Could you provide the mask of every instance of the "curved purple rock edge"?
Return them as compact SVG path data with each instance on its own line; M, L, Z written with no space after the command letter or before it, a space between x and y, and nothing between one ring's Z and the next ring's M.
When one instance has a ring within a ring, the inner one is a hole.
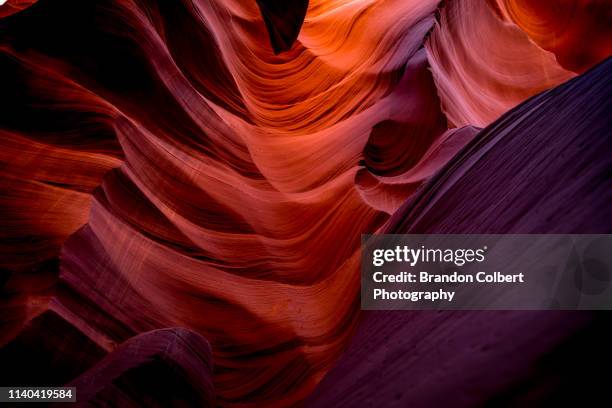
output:
M347 351L307 401L307 406L443 406L448 407L568 404L595 402L606 395L605 377L598 374L598 369L607 370L612 362L610 316L604 313L548 311L518 312L387 312L364 312L362 322ZM609 207L612 202L612 141L609 134L612 124L612 59L608 59L586 73L556 88L538 95L515 108L485 129L391 217L384 233L611 233L612 229Z

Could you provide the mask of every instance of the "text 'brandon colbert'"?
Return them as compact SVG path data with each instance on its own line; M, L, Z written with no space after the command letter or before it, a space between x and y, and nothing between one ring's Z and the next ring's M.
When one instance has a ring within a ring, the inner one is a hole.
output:
M485 272L479 272L474 275L470 274L463 274L456 272L441 275L437 274L431 274L422 270L419 274L408 272L402 272L398 274L385 274L382 272L375 272L372 276L374 282L379 283L416 283L417 281L421 283L471 283L475 282L482 283L524 283L524 273L508 275L497 271L489 274Z

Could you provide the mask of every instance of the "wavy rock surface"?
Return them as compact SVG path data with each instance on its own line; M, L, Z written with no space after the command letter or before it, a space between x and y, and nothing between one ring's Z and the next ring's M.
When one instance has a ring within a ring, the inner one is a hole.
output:
M571 0L559 2L552 4L535 0L495 0L490 3L495 3L501 15L507 20L516 24L536 43L542 48L555 54L557 59L564 68L575 72L582 72L612 54L612 10L608 2L600 0Z
M540 48L518 27L500 18L486 2L462 1L448 1L440 11L440 17L425 44L431 68L441 101L442 109L451 124L457 127L469 125L484 127L508 110L532 95L552 87L572 77L574 73L563 69L555 59L555 55Z
M176 406L215 407L214 392L212 382L212 373L211 352L209 344L198 334L184 329L172 328L147 332L134 337L124 343L87 371L67 385L76 388L77 392L78 405L85 406L110 407L120 406L129 407L161 407Z
M612 360L612 356L603 345L612 338L607 315L584 312L388 312L366 312L348 350L311 396L307 406L449 406L464 407L503 403L527 406L589 401L595 403L604 393L597 368L604 370ZM612 108L612 84L606 80L612 73L612 60L608 59L596 68L569 82L535 97L509 112L485 129L391 217L382 231L391 233L611 233L612 225L608 211L612 196L612 181L609 176L612 163L609 113Z
M542 49L493 3L453 2L440 9L437 0L294 1L186 0L182 2L82 0L23 2L9 0L11 6L28 3L15 14L0 6L0 67L4 76L3 93L10 102L0 117L0 194L2 253L0 312L0 346L7 350L44 350L38 370L48 380L57 363L53 349L65 332L74 347L57 349L57 356L66 355L61 383L73 380L108 354L110 362L125 359L122 347L141 333L177 326L204 336L212 347L216 403L226 406L290 406L304 400L339 357L359 325L359 234L381 230L391 214L402 214L415 223L438 222L435 217L417 221L400 206L467 144L479 130L522 101L575 75L559 66L553 54ZM108 385L103 375L98 383L119 399L129 390ZM504 44L510 54L501 57L494 44ZM87 359L72 350L80 348L92 351ZM15 363L6 352L2 362ZM120 376L130 382L141 377Z

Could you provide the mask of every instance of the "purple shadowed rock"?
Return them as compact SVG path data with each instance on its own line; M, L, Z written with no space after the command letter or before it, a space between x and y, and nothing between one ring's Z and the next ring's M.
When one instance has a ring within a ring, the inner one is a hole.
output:
M318 407L360 406L463 407L486 405L523 406L596 402L599 397L609 401L605 376L597 375L612 364L610 316L602 313L557 311L493 312L388 312L364 312L362 322L348 350L307 401L307 406ZM612 141L610 136L612 127L612 60L608 59L590 71L558 87L536 96L515 108L484 129L421 189L392 216L383 232L392 233L612 233Z
M99 406L150 407L185 406L206 407L215 405L214 390L212 379L212 360L211 349L208 343L201 335L183 328L171 328L152 331L138 335L125 342L95 365L66 386L76 387L78 404Z

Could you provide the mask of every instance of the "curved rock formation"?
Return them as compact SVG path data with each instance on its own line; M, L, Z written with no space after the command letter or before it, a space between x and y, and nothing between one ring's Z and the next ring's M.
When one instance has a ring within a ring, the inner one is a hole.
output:
M184 329L172 328L143 333L128 340L66 386L76 387L77 405L105 407L123 406L128 407L157 407L180 406L215 407L215 402L212 381L212 367L210 346L202 337L195 333Z
M516 24L534 41L542 48L555 54L557 59L564 68L575 72L582 72L612 54L612 11L607 1L595 0L582 1L572 0L548 4L535 0L495 0L490 3L495 3L504 18Z
M553 53L540 48L537 38L499 4L455 0L441 7L436 0L314 0L308 1L240 0L10 1L0 6L0 66L6 103L0 116L0 229L1 245L0 348L40 357L33 380L69 383L108 355L109 367L126 359L123 347L142 333L178 327L205 337L212 349L216 403L223 406L292 406L304 400L342 354L359 325L359 234L380 231L389 219L423 229L438 222L438 213L412 212L401 205L419 191L450 160L455 164L476 146L469 142L479 130L528 98L576 75L560 66ZM98 384L129 405L134 402L132 391L113 385L101 374ZM0 364L15 365L10 352L0 352ZM490 202L475 219L499 209ZM190 370L181 372L179 381L196 379ZM207 381L200 393L197 399L209 395ZM64 332L70 349L59 347ZM27 382L29 372L16 370L20 378ZM457 217L447 223L465 226ZM531 198L520 208L531 209ZM570 216L581 220L579 209Z
M585 312L532 311L488 312L408 312L365 312L363 320L347 351L309 399L307 406L443 406L466 407L490 404L546 405L560 402L595 403L605 392L599 372L612 363L612 355L604 345L612 339L608 315ZM592 70L563 85L539 95L512 110L486 128L392 216L382 231L394 233L612 233L609 205L612 200L610 118L612 84L606 80L612 73L612 58Z
M440 11L440 17L425 44L428 54L428 58L441 101L443 111L452 125L458 127L467 125L486 126L505 112L530 96L554 86L572 77L573 73L562 68L551 53L540 48L518 27L503 20L484 2L462 1L448 1Z

